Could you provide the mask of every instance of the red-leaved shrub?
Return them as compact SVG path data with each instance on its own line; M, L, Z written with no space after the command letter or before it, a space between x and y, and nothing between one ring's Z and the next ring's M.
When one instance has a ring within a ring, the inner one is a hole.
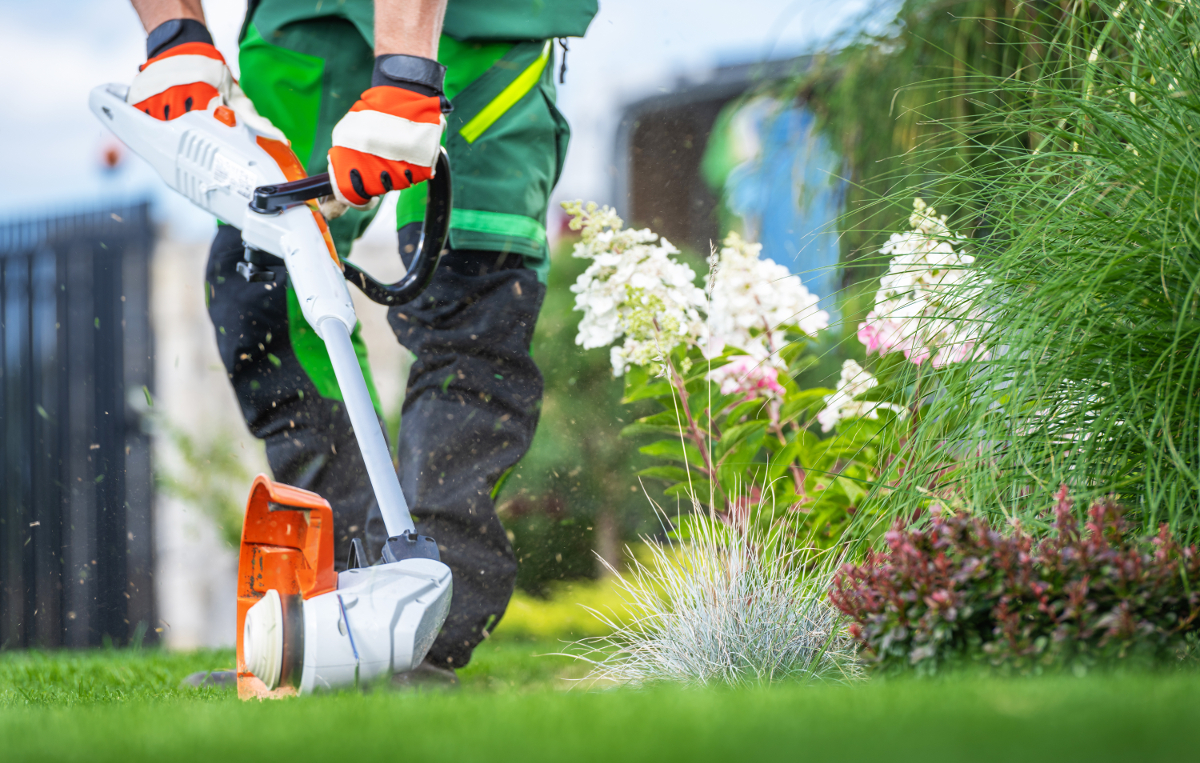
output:
M1065 486L1058 492L1051 535L1037 541L1019 528L1009 533L997 529L981 518L935 512L927 529L892 528L886 535L887 551L869 553L862 564L845 564L835 577L829 599L850 619L850 634L859 642L864 657L884 671L914 669L926 674L950 665L984 663L1012 672L1034 672L1044 668L1089 666L1133 659L1155 663L1183 655L1188 638L1200 625L1200 562L1195 545L1183 549L1165 527L1153 538L1135 537L1119 505L1105 501L1092 505L1081 531Z

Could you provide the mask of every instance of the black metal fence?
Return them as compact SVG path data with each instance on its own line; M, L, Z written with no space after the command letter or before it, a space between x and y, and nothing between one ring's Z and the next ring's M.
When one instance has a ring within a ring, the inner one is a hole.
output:
M152 382L153 354L149 310L149 266L153 232L146 203L112 210L0 224L0 596L0 648L83 646L154 639L152 484L149 438L141 422Z

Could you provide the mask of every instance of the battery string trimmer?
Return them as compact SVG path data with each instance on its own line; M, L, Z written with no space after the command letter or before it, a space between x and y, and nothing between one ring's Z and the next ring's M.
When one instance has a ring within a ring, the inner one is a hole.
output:
M447 234L451 204L449 164L443 149L439 154L429 196L421 245L401 281L384 285L354 265L340 259L314 199L333 194L328 174L309 177L287 143L259 133L215 99L207 110L195 110L169 121L160 121L125 103L127 86L109 84L92 90L89 107L132 151L146 160L168 185L201 208L241 230L246 252L237 270L249 282L274 282L275 276L260 253L281 257L305 318L324 342L389 536L381 563L366 567L361 540L355 538L347 570L335 573L332 509L318 494L257 477L252 485L243 526L239 559L237 603L237 669L240 698L286 695L342 687L413 669L423 660L445 620L451 597L451 571L440 561L436 542L417 534L350 338L358 320L345 281L350 280L374 301L385 305L402 304L417 296L431 281Z

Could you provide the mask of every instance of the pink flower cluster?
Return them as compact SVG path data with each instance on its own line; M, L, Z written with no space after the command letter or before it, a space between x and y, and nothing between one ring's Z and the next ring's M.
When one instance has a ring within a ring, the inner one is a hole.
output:
M860 324L857 333L857 338L866 348L868 354L877 352L881 355L888 353L903 344L906 357L910 357L912 346L912 337L904 338L901 322L890 319L881 319L876 311L872 310L864 322Z
M744 393L746 400L762 397L770 397L774 395L782 395L785 391L778 381L779 370L767 361L760 361L750 356L737 356L731 362L710 372L710 379L720 384L721 394L733 394Z
M976 356L977 341L970 336L955 336L958 332L942 332L941 336L932 338L934 342L926 343L930 338L923 332L892 318L880 318L875 311L871 311L864 322L859 325L857 337L865 346L868 354L876 352L882 355L899 350L913 364L920 365L932 357L931 365L935 368L968 360ZM952 323L943 320L943 324Z

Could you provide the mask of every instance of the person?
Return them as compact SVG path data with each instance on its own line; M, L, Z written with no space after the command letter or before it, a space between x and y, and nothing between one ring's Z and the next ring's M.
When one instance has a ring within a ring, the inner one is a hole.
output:
M147 60L130 85L128 102L165 121L219 99L258 130L285 135L310 174L329 171L336 196L322 203L336 247L343 258L374 216L374 202L388 191L400 191L396 214L400 255L409 262L419 240L425 192L439 144L446 145L452 168L453 204L447 250L429 288L412 303L390 307L387 318L401 344L415 355L403 406L398 448L401 484L420 533L434 538L455 579L449 618L417 674L451 681L505 611L515 583L517 561L493 506L497 484L528 450L538 419L544 383L529 351L549 266L545 222L549 197L563 167L570 129L555 105L555 39L583 35L597 9L596 0L250 0L239 38L240 80L236 82L207 29L200 0L131 0L147 33ZM250 282L235 269L244 256L238 229L221 224L211 247L204 290L222 359L251 433L263 440L275 480L320 493L334 508L337 559L347 559L352 538L364 538L370 562L378 558L387 536L322 342L305 322L281 262L268 282ZM377 409L379 405L362 340L355 331L354 342ZM208 683L232 680L214 673Z

